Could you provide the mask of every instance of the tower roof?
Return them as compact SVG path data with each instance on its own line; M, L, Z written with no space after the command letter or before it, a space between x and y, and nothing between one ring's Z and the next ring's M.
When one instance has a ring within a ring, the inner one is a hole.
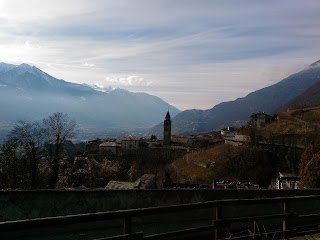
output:
M165 119L170 119L170 115L169 110L166 115Z

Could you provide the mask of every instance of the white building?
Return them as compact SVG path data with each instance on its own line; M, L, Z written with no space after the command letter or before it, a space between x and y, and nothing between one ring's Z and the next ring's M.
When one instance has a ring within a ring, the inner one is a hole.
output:
M235 128L228 126L229 127L220 130L220 132L221 136L226 137L235 137L237 134L237 130Z
M299 189L299 177L293 174L289 173L283 173L279 172L279 175L273 178L271 182L271 184L269 188L274 189Z

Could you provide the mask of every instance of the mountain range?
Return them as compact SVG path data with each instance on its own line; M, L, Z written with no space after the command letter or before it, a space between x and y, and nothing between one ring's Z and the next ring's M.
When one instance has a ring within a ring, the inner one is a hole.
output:
M96 86L91 86L84 84L77 84L54 78L36 67L26 64L16 65L0 63L0 131L6 128L19 120L23 120L32 121L41 119L50 115L55 112L65 112L81 126L85 128L110 129L123 129L146 128L154 126L157 122L161 121L169 108L172 115L175 115L181 111L170 105L158 97L143 93L135 93L119 88L110 88L102 89Z
M246 124L251 114L258 112L276 113L291 108L299 106L320 105L320 60L303 70L288 77L275 84L253 92L242 98L227 102L223 102L207 110L187 110L182 112L159 98L145 93L134 93L123 89L108 87L103 89L98 85L76 84L55 78L35 67L27 64L15 65L0 62L0 141L13 124L19 120L38 120L48 116L55 112L65 112L78 123L82 130L84 138L89 139L106 136L121 136L130 134L145 135L154 134L161 137L163 133L163 119L169 107L172 120L172 134L195 134L220 129L227 126L241 126Z
M314 105L320 102L320 61L312 64L305 69L286 78L275 84L253 92L242 98L227 102L223 102L207 110L187 110L180 113L172 119L172 132L175 134L194 134L207 132L220 129L227 126L234 126L238 127L246 124L249 118L252 113L263 112L271 114L291 108L300 104L310 104ZM149 130L149 132L162 136L162 122Z

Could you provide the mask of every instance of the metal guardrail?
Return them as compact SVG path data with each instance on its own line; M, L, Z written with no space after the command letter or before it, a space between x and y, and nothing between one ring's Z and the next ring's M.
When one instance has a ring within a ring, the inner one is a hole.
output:
M210 231L214 231L214 239L219 239L220 235L221 229L232 224L237 223L273 219L282 219L282 230L277 232L282 234L283 239L287 239L288 234L293 234L298 231L289 228L288 219L293 217L304 219L320 217L320 213L314 213L307 215L301 215L291 212L289 207L291 202L310 200L320 200L320 195L313 195L311 196L279 197L275 198L249 199L238 199L220 200L177 205L154 207L104 212L93 213L72 215L54 217L42 218L23 220L0 222L0 233L21 230L59 226L63 226L69 224L73 224L112 219L124 219L123 224L123 235L99 239L100 240L111 240L130 239L134 240L143 239L148 239L152 240L159 239L166 239L186 235ZM209 208L214 208L214 217L212 225L185 229L177 231L167 232L151 235L144 236L142 232L136 233L132 232L132 218L153 215L168 213L175 213L192 210L208 209ZM241 217L224 219L222 215L222 207L237 206L273 204L274 203L281 203L283 207L282 212L278 214ZM270 232L275 233L276 231Z

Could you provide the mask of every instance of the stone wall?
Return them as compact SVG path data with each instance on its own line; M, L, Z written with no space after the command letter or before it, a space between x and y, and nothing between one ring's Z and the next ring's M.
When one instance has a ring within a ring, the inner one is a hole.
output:
M180 190L171 189L167 190L99 190L77 191L40 190L38 191L0 191L0 221L4 221L22 219L27 219L54 216L106 211L125 209L167 205L171 205L200 202L213 200L226 199L240 199L261 198L284 197L310 195L320 195L320 190L209 190Z

